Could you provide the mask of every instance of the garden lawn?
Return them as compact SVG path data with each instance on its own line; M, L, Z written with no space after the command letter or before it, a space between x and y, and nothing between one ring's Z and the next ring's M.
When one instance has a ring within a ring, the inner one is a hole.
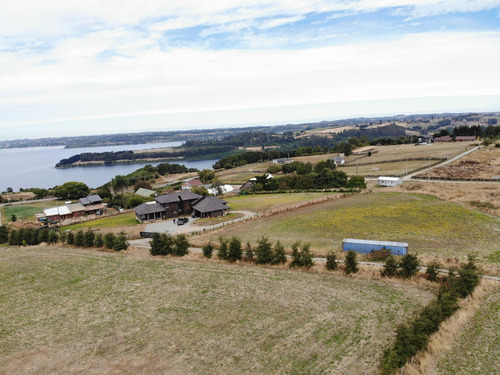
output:
M10 375L31 373L98 374L280 374L374 374L384 349L392 343L397 325L410 317L433 297L413 284L358 279L329 274L316 274L297 271L183 259L138 259L128 254L103 253L92 250L66 249L62 247L11 248L6 247L0 253L0 373Z
M329 250L340 251L342 240L348 238L405 242L409 243L409 251L447 257L458 257L466 260L467 254L476 254L479 260L492 262L491 255L500 250L500 220L454 203L444 201L426 195L391 193L374 193L357 195L300 208L295 210L230 226L212 233L208 233L193 237L198 243L209 239L214 241L221 236L225 237L238 236L244 243L248 241L255 243L263 234L273 242L279 240L289 248L296 240L311 243L311 249L315 254L326 255Z
M65 230L74 230L88 228L110 228L132 226L139 224L135 216L135 212L128 212L128 213L106 217L101 218L80 223L67 226L64 227Z

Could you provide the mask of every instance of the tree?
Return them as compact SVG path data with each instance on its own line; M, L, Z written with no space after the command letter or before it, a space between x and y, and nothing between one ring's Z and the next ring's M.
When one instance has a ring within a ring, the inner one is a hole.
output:
M278 264L285 264L287 260L284 247L279 240L278 240L273 249L272 259L271 264L275 265Z
M331 252L330 251L327 255L326 260L326 269L332 271L336 269L338 265L337 260L336 262L336 257L335 253Z
M98 248L103 247L104 245L104 241L102 233L97 233L95 237L94 246Z
M212 257L213 252L214 248L211 242L209 242L202 248L203 254L204 256L209 259Z
M115 239L115 235L111 232L109 232L104 235L104 244L107 249L113 249L114 247Z
M118 175L113 178L111 182L114 192L120 191L120 193L123 193L123 189L127 187L128 185L127 181L125 177L121 175Z
M271 244L267 238L263 236L258 242L256 250L256 264L267 264L271 263L272 257L272 249Z
M188 254L188 249L190 246L190 244L187 238L186 234L179 234L174 238L173 245L172 254L176 256L183 256Z
M471 294L480 281L480 275L476 265L474 256L468 255L468 263L461 267L458 272L459 277L455 284L455 289L462 298L464 298Z
M124 231L121 231L116 237L114 243L113 249L116 251L120 251L125 250L128 248L128 243L126 239L126 236Z
M229 244L229 246L228 259L233 262L237 260L241 260L242 258L242 249L241 240L238 238L233 236Z
M83 247L85 243L84 235L82 231L77 231L77 232L75 236L74 245L79 247Z
M402 258L400 266L400 272L401 276L405 278L409 278L415 275L418 271L419 265L419 261L417 255L407 254Z
M220 245L218 253L218 258L226 260L228 259L228 244L227 240L226 240L221 237L220 240Z
M53 230L50 230L48 236L48 243L50 244L57 243L59 239L58 233Z
M20 245L19 237L18 235L18 231L14 229L9 231L9 235L8 244L12 246L19 245Z
M162 237L160 233L154 232L156 233L153 233L152 239L150 243L150 252L152 256L160 255L162 246Z
M290 267L306 267L311 268L314 264L313 255L310 251L310 244L304 244L301 249L299 249L300 241L296 241L292 246L292 262L290 263Z
M11 215L11 220L12 222L16 222L17 220L17 216L14 214Z
M347 188L354 189L365 189L367 185L363 176L351 176L346 186Z
M74 243L75 237L73 233L73 232L70 231L69 233L68 231L66 243L69 245L73 245Z
M44 228L39 231L38 238L39 241L42 242L48 243L49 234L49 230L46 228Z
M89 228L85 233L84 238L84 243L85 247L93 247L94 245L95 235L93 231Z
M81 182L77 182L71 181L72 182L67 182L62 185L56 186L53 191L53 195L62 199L76 199L88 196L90 193L90 188L85 184Z
M353 273L357 273L359 270L358 266L357 255L355 251L351 250L350 249L347 253L345 260L345 268L344 272L347 274Z
M0 244L7 243L9 239L9 231L7 227L3 225L1 226L0 227Z
M392 277L397 275L397 271L399 266L398 261L394 255L390 255L390 256L386 258L383 269L381 272L382 276L387 276Z
M204 169L198 172L198 173L200 181L204 182L202 183L207 183L211 181L215 178L215 171L210 169Z
M134 194L129 198L127 200L127 204L125 205L129 208L134 208L145 202L146 200L145 198L139 195Z
M134 191L136 191L140 189L141 188L147 189L151 190L152 188L152 187L151 183L145 180L138 180L134 185Z

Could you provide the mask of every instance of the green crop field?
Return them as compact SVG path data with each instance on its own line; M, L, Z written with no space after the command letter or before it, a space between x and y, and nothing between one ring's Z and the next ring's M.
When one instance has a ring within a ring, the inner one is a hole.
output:
M23 204L15 204L3 207L2 210L4 214L2 217L10 221L12 214L16 215L17 219L29 218L33 217L33 221L35 218L35 214L39 213L43 213L44 209L64 204L64 203L60 201L53 200L51 201L35 202L31 202Z
M227 206L231 206L231 210L238 211L240 210L256 212L260 212L277 209L284 206L307 202L313 200L329 196L334 197L340 194L328 193L288 193L286 194L266 194L242 196L225 198L228 202Z
M64 227L65 230L73 230L91 228L113 228L118 227L133 226L139 224L135 216L135 212L128 212L128 213L106 217L101 218L67 226Z
M145 256L137 258L132 253L118 254L58 247L13 248L5 247L0 253L0 373L10 375L31 373L98 374L275 374L279 373L296 374L374 374L383 352L394 339L396 326L410 317L432 298L432 294L410 283L368 280L325 274L203 261L191 254L192 259L153 259Z
M445 201L425 195L392 193L373 193L357 195L300 208L287 212L234 225L214 232L196 236L192 239L201 242L210 239L214 241L221 236L227 237L238 236L245 242L250 241L255 243L260 236L264 235L274 242L279 240L287 246L298 240L311 243L311 249L314 253L324 255L331 250L340 251L343 238L351 238L408 242L410 251L419 253L466 259L467 254L476 254L481 261L490 262L496 258L490 256L500 250L500 220L454 203Z
M439 363L436 374L441 375L469 375L500 374L500 319L499 315L500 307L500 290L498 287L488 295L475 315L467 324L463 332L449 343L451 349L447 354Z

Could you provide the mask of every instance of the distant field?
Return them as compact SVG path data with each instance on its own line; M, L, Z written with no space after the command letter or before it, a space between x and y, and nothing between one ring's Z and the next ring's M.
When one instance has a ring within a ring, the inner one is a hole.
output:
M244 166L226 170L219 171L216 174L220 181L226 184L242 184L246 182L257 175L261 175L266 172L269 165L272 165L266 162L264 163L257 163L249 164Z
M357 167L354 165L345 167L341 167L338 169L350 175L369 176L375 176L394 175L399 176L411 173L412 171L429 166L437 161L435 160L414 160L409 162L404 161L388 163L384 163L371 165L362 165Z
M111 216L93 220L62 227L66 230L72 230L88 228L110 228L132 226L139 224L139 223L135 217L135 212L130 212L124 214Z
M463 332L450 343L451 350L447 354L440 362L436 372L437 375L471 375L500 374L500 320L499 316L500 306L500 289L497 287L485 300L473 318L467 324Z
M412 284L358 279L328 274L315 274L289 270L180 259L136 259L133 255L103 253L95 251L46 247L19 249L6 247L0 253L0 373L5 374L153 374L349 374L374 374L384 349L394 340L396 326L410 317L433 297L429 292L418 289Z
M353 238L408 242L410 251L437 256L466 258L467 254L474 253L483 261L492 262L491 255L500 250L500 220L451 202L446 202L430 196L407 193L403 194L393 193L373 193L352 196L319 204L224 228L215 232L197 236L192 239L201 243L209 239L215 240L220 236L229 237L235 235L240 237L244 242L249 241L255 243L261 235L266 235L274 242L279 240L289 247L294 242L298 240L311 243L313 253L325 255L330 250L340 251L343 238Z
M226 198L231 209L235 211L246 210L244 211L261 212L272 210L289 205L306 202L320 198L330 196L332 197L339 196L339 194L329 193L289 193L287 194L269 194L253 195L233 197Z

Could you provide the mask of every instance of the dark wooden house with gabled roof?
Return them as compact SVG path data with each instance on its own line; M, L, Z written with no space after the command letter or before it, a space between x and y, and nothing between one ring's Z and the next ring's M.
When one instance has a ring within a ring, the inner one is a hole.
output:
M226 204L227 202L218 198L211 196L201 198L193 204L193 211L195 216L203 218L208 217L214 217L223 216L229 208Z

